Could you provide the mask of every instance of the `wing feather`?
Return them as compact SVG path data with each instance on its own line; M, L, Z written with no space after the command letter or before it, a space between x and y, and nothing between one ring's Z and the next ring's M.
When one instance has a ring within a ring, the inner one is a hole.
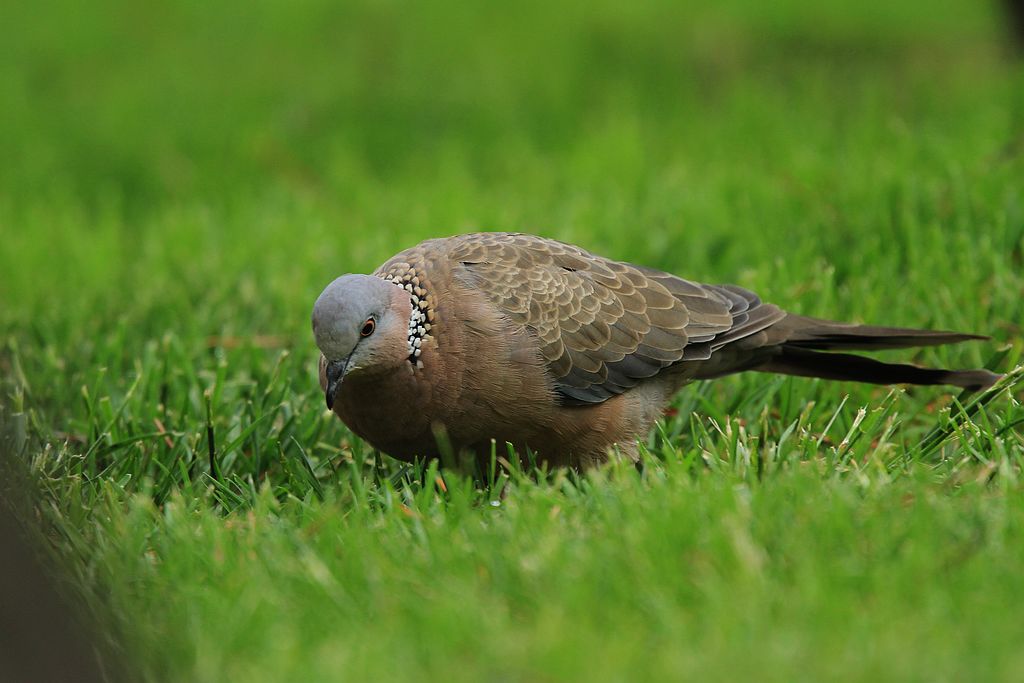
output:
M450 260L458 265L452 273L483 293L509 319L535 335L557 391L568 405L600 403L681 362L706 360L722 345L756 333L780 319L784 314L774 306L762 304L757 296L740 287L702 285L650 268L605 259L568 244L527 235L510 233L481 233L444 239Z

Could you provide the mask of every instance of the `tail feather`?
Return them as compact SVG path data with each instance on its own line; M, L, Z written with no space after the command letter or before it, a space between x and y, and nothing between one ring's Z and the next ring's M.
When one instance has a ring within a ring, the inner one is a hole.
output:
M973 340L986 340L985 336L947 331L926 330L849 324L789 314L774 326L781 334L787 347L817 350L863 350L868 351L941 345Z
M792 347L787 344L765 364L754 368L760 371L807 377L878 384L950 385L976 391L992 386L1002 376L983 369L955 370L924 368L908 364L883 362L862 356L840 353L828 353Z
M747 369L799 376L880 384L950 385L972 390L984 389L994 384L1001 376L983 369L957 370L920 367L908 364L883 362L869 358L837 351L872 351L941 345L988 338L983 336L947 331L937 331L850 324L789 314L766 329L762 333L737 342L736 353L724 359L726 366L710 368L708 376L717 376ZM741 345L746 345L747 354L740 351Z

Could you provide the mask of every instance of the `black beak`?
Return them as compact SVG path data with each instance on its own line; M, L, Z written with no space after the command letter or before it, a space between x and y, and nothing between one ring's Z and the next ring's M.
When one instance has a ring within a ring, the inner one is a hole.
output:
M336 395L342 383L347 367L349 358L338 361L332 361L327 363L326 368L326 376L327 384L325 394L326 405L329 410L333 409Z

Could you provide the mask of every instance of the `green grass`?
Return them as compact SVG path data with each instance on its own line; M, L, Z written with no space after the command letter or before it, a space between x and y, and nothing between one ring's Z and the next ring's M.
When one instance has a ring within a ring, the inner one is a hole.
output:
M994 341L884 357L1009 371L1021 364L1024 302L1024 72L1004 47L994 6L961 0L895 3L518 3L514 5L355 3L93 3L87 8L57 0L0 9L0 446L13 458L3 480L6 496L34 493L25 516L44 538L44 552L67 570L63 588L100 620L107 648L142 680L777 680L1015 680L1024 675L1020 595L1024 594L1024 404L1020 371L972 405L932 387L901 390L751 374L689 387L646 445L646 471L617 466L589 474L502 472L485 482L377 456L323 409L307 315L322 286L342 272L370 270L396 251L426 237L478 229L531 231L699 280L738 283L791 310L823 317L989 333Z

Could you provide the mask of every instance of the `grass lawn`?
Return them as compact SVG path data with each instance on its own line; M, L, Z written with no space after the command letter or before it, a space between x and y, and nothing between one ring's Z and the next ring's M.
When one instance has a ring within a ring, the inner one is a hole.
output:
M995 5L967 0L889 2L555 3L231 2L81 3L53 0L0 9L0 445L10 457L1 486L66 575L61 586L99 621L107 657L128 663L133 681L450 680L454 681L655 680L1020 680L1024 675L1024 382L1019 371L973 405L938 388L897 389L750 374L688 387L646 444L646 471L614 466L580 477L567 472L505 472L486 482L378 456L324 409L308 315L323 285L344 272L368 272L391 254L424 238L474 230L526 230L702 281L739 283L790 310L828 318L991 333L993 342L883 355L927 364L1014 370L1024 352L1024 67L1007 49Z

